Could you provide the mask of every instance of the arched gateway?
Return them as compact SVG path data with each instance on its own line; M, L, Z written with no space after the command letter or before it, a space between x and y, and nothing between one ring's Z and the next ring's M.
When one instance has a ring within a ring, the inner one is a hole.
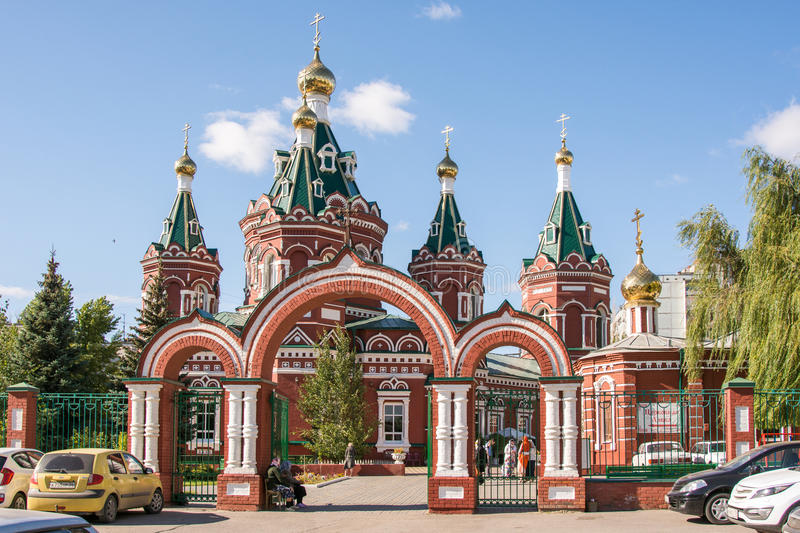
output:
M435 465L429 483L428 500L431 511L452 512L471 512L476 506L476 482L472 451L475 389L473 377L482 357L494 347L514 345L535 357L542 371L541 386L545 408L543 462L539 501L539 508L568 507L581 491L577 460L577 394L580 382L573 375L565 344L551 327L535 317L512 309L506 301L496 312L481 316L458 330L434 296L408 276L383 265L364 261L347 247L331 261L306 268L275 286L250 315L240 335L199 310L161 329L143 351L137 377L128 383L130 408L130 449L161 475L167 498L171 497L173 471L172 452L177 429L174 418L176 398L183 387L176 379L187 358L198 352L213 352L222 363L226 377L223 381L225 407L220 437L226 449L224 473L217 479L217 504L218 508L248 510L264 507L263 478L268 462L272 414L271 394L275 387L271 374L280 343L300 317L320 305L349 297L364 297L384 301L404 311L419 327L433 358L433 455Z

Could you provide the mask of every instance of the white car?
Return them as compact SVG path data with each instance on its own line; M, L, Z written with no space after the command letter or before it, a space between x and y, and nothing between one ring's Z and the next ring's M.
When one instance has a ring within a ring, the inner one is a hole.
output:
M687 453L679 442L673 441L654 441L641 444L638 449L637 453L632 460L632 466L645 466L661 464L691 463L691 455Z
M790 467L757 474L745 478L735 485L728 501L727 514L729 521L761 531L769 531L780 532L792 511L800 508L800 469L796 467Z
M29 487L29 481L32 473L43 453L37 450L22 448L0 448L0 507L10 507L18 509L26 509L27 504L26 500Z
M78 516L47 512L10 509L2 509L0 513L0 533L99 533L85 519Z
M716 464L720 465L727 462L725 446L725 441L703 441L694 444L690 450L693 463L706 464Z

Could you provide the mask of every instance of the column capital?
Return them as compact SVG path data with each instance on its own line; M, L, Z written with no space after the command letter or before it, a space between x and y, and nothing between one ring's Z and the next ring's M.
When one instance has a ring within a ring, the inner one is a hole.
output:
M222 383L223 389L229 392L239 392L244 393L258 391L261 387L259 383L247 384L236 383L232 384Z
M159 383L127 383L126 381L125 385L129 392L155 392L159 391L163 388L163 384Z

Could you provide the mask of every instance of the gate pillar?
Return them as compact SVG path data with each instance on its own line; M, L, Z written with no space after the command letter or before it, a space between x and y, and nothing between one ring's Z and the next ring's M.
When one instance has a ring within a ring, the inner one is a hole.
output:
M474 420L474 384L472 378L441 378L432 380L432 395L435 405L432 411L432 423L435 430L433 442L433 457L435 461L433 474L428 483L428 503L429 511L435 513L474 513L477 502L477 483L474 474L474 461L471 444L474 429L469 421Z
M561 509L584 510L586 498L585 479L580 476L580 463L578 453L579 427L580 423L578 409L580 390L583 379L579 377L540 377L541 397L545 415L543 422L544 445L542 449L542 472L538 482L537 501L540 510L556 510Z
M270 419L269 397L275 384L258 378L231 378L223 380L225 408L224 432L226 459L224 472L217 477L217 509L251 511L263 509L265 504L265 489L262 476L269 464L265 447L269 447L270 437Z

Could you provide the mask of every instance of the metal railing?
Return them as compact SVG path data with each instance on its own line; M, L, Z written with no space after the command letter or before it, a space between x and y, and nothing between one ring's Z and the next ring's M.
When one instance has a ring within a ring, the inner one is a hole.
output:
M754 393L754 420L757 440L767 442L777 440L790 440L789 434L793 433L791 429L800 426L800 389L756 389Z
M720 390L618 392L589 390L582 393L582 421L581 462L583 475L594 477L601 476L616 478L673 479L694 471L708 469L725 460L725 451L723 398Z
M127 448L128 402L128 393L106 393L102 394L84 393L45 393L39 395L37 401L37 429L36 436L37 448L44 452L63 449L89 447L123 449Z

